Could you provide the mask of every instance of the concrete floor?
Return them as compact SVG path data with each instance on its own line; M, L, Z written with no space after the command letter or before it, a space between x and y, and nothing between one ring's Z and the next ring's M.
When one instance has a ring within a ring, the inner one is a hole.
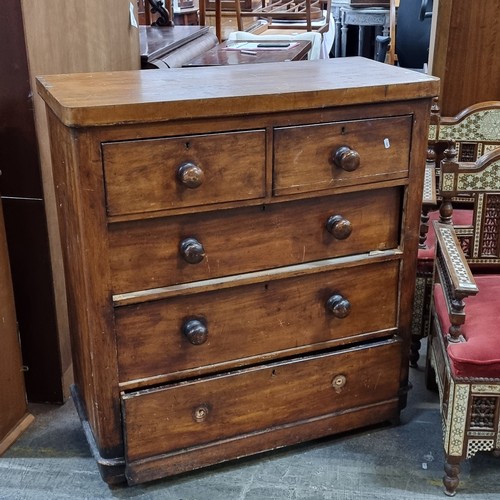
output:
M109 487L102 480L87 445L72 400L61 406L34 405L30 409L36 416L35 422L0 460L0 499L18 500L75 499L242 500L372 500L381 499L402 500L445 499L441 483L443 464L441 429L437 395L424 389L422 369L411 369L413 389L409 394L408 406L401 415L401 425L394 427L380 426L272 452L178 476L132 487L125 486ZM457 500L500 500L500 460L487 453L481 453L463 465Z

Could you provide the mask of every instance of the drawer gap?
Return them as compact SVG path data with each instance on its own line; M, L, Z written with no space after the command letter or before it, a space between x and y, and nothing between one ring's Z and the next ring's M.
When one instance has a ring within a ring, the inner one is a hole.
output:
M206 292L212 290L218 290L240 286L250 283L260 283L282 279L284 277L290 277L320 273L338 268L346 268L355 266L365 263L383 262L401 258L403 252L399 249L389 249L391 250L376 251L343 257L340 257L290 266L286 266L242 274L185 283L164 287L155 288L113 295L113 302L115 307L120 307L148 301L165 299L174 296L183 296Z
M363 349L371 347L377 347L386 343L401 342L400 338L393 329L384 336L352 343L346 348L345 344L329 348L316 350L308 354L284 356L271 361L267 360L248 364L243 367L232 367L228 369L208 373L204 375L183 376L181 381L175 380L165 383L166 381L150 384L146 387L139 388L124 389L121 391L122 395L146 393L161 387L173 386L210 378L214 378L230 374L234 374L251 369L262 367L272 368L274 366L278 366L286 362L295 360L300 361L308 359L313 359L319 356L332 354L343 351L347 353L359 349Z

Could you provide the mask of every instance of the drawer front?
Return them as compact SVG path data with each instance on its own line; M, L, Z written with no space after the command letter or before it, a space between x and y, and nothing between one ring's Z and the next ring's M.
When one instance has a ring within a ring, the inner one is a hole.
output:
M289 265L329 258L397 247L399 239L401 202L401 191L398 187L350 194L232 210L112 224L110 230L111 267L114 293L123 293Z
M411 115L398 117L350 121L297 127L277 128L274 132L274 180L273 193L279 195L323 190L343 186L356 185L390 179L404 178L408 175L412 119Z
M265 193L265 130L225 133L111 143L102 144L108 215L130 214L231 201L253 199L263 197Z
M128 394L122 396L127 462L160 454L182 451L209 443L214 443L246 434L271 431L281 427L340 412L396 398L398 393L401 356L401 344L395 340L380 344L266 365L226 374Z
M118 308L115 313L120 381L126 382L193 369L212 371L230 367L262 361L262 356L284 357L307 347L324 343L323 347L337 343L353 342L371 337L368 333L397 327L397 298L399 261L390 261L325 272L316 274L204 293Z

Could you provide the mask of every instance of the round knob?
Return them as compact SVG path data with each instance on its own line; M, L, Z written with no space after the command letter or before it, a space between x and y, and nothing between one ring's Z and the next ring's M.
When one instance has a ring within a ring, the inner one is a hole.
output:
M179 250L182 256L187 262L191 264L195 264L200 262L204 259L205 255L205 251L203 245L199 241L194 238L185 238L180 244Z
M353 171L357 169L360 165L360 155L354 150L347 146L343 146L338 148L334 154L333 157L334 164L339 167L346 171Z
M345 385L346 385L347 379L345 375L336 375L332 381L332 386L337 393L340 393Z
M196 345L200 345L206 342L208 335L208 329L205 323L198 319L191 319L184 322L182 326L182 332L187 338L191 344Z
M209 414L209 410L208 406L203 404L193 409L193 417L196 422L202 422L206 420Z
M177 170L177 177L180 182L185 186L189 188L197 188L203 183L205 175L202 169L198 166L192 163L188 162L179 166Z
M335 317L341 319L347 317L350 313L351 309L351 305L349 301L340 294L334 294L327 300L326 307Z
M335 238L339 240L343 240L349 237L352 231L352 226L351 222L340 215L333 215L328 218L326 225L328 232L332 234Z

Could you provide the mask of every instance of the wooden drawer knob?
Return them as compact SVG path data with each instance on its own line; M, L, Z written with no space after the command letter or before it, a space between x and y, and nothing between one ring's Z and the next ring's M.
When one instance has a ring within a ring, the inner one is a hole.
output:
M349 237L352 231L352 227L351 222L340 215L333 215L328 218L326 225L328 232L332 234L335 238L339 240L343 240Z
M203 183L205 175L203 171L200 167L195 164L187 162L178 167L177 172L177 177L180 182L185 186L192 189L199 187Z
M346 317L350 314L351 308L351 304L346 298L339 294L334 294L327 300L326 307L335 317L341 319Z
M200 345L206 342L208 337L208 329L206 324L202 320L196 319L191 319L184 322L182 326L182 332L192 345Z
M195 264L200 262L204 259L205 255L205 251L203 245L199 241L194 238L186 238L180 243L179 250L181 254L185 261L191 264Z
M346 171L355 171L360 165L360 155L354 150L347 146L342 146L337 149L333 156L333 161L336 166L341 168Z

